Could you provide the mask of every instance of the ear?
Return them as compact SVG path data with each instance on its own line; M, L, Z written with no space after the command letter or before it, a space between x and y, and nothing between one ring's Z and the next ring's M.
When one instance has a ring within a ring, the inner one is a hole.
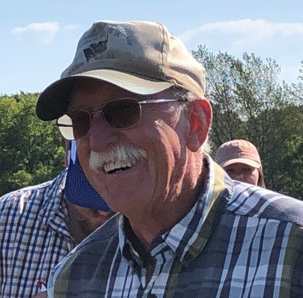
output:
M198 99L200 100L195 100L191 102L189 114L190 129L187 140L187 145L190 150L194 152L198 150L203 144L207 138L208 134L212 121L212 109L210 104L208 100L204 99Z

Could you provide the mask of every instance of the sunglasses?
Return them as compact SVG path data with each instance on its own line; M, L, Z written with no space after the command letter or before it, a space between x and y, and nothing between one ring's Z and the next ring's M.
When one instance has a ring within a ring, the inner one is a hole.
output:
M100 113L103 118L111 127L121 129L127 129L133 127L140 121L142 114L142 104L148 104L181 101L178 99L160 99L138 100L131 98L123 98L108 102L102 105L98 111L91 112L84 110L78 110L70 111L59 118L58 118L56 123L63 137L68 140L77 140L86 136L90 129L93 115Z

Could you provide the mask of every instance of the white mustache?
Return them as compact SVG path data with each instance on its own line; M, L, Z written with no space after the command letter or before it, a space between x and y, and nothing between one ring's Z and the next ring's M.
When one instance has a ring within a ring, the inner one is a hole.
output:
M89 164L90 169L96 172L100 171L100 168L104 169L104 166L111 163L127 163L133 166L139 160L147 157L146 151L139 147L126 144L120 144L108 151L104 152L100 152L90 151Z

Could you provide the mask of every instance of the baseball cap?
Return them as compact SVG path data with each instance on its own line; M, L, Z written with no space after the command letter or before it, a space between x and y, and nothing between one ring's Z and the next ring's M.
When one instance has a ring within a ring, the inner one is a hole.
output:
M123 22L101 21L93 24L91 28L84 33L78 43L75 56L70 66L62 73L61 78L50 85L42 92L37 102L36 111L39 118L46 121L58 118L66 112L70 93L74 85L87 78L106 81L133 93L145 95L154 94L165 90L173 86L181 87L199 96L204 96L205 86L205 71L202 65L190 54L181 40L169 33L166 27L159 23L151 22Z
M253 167L258 169L262 169L262 164L257 148L251 143L245 140L233 140L222 144L219 148L215 157L215 161L223 168L235 163L242 163Z
M64 192L67 200L76 205L96 210L100 210L110 212L111 210L108 206L103 199L90 184L85 175L80 164L76 151L76 145L75 141L71 141L70 148L68 154L68 167L65 188Z

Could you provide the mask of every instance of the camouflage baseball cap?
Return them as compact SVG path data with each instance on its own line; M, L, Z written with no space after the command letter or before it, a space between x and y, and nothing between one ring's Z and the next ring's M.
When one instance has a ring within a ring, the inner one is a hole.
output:
M181 40L169 33L165 26L152 22L122 22L103 21L94 23L90 29L83 34L79 41L74 59L70 66L62 73L61 78L50 85L41 94L37 103L36 110L38 117L44 120L52 120L61 116L67 111L69 95L72 87L79 79L91 78L106 81L133 93L146 95L160 92L174 86L178 86L190 91L199 96L204 96L205 84L205 72L203 66L195 60L187 50Z

